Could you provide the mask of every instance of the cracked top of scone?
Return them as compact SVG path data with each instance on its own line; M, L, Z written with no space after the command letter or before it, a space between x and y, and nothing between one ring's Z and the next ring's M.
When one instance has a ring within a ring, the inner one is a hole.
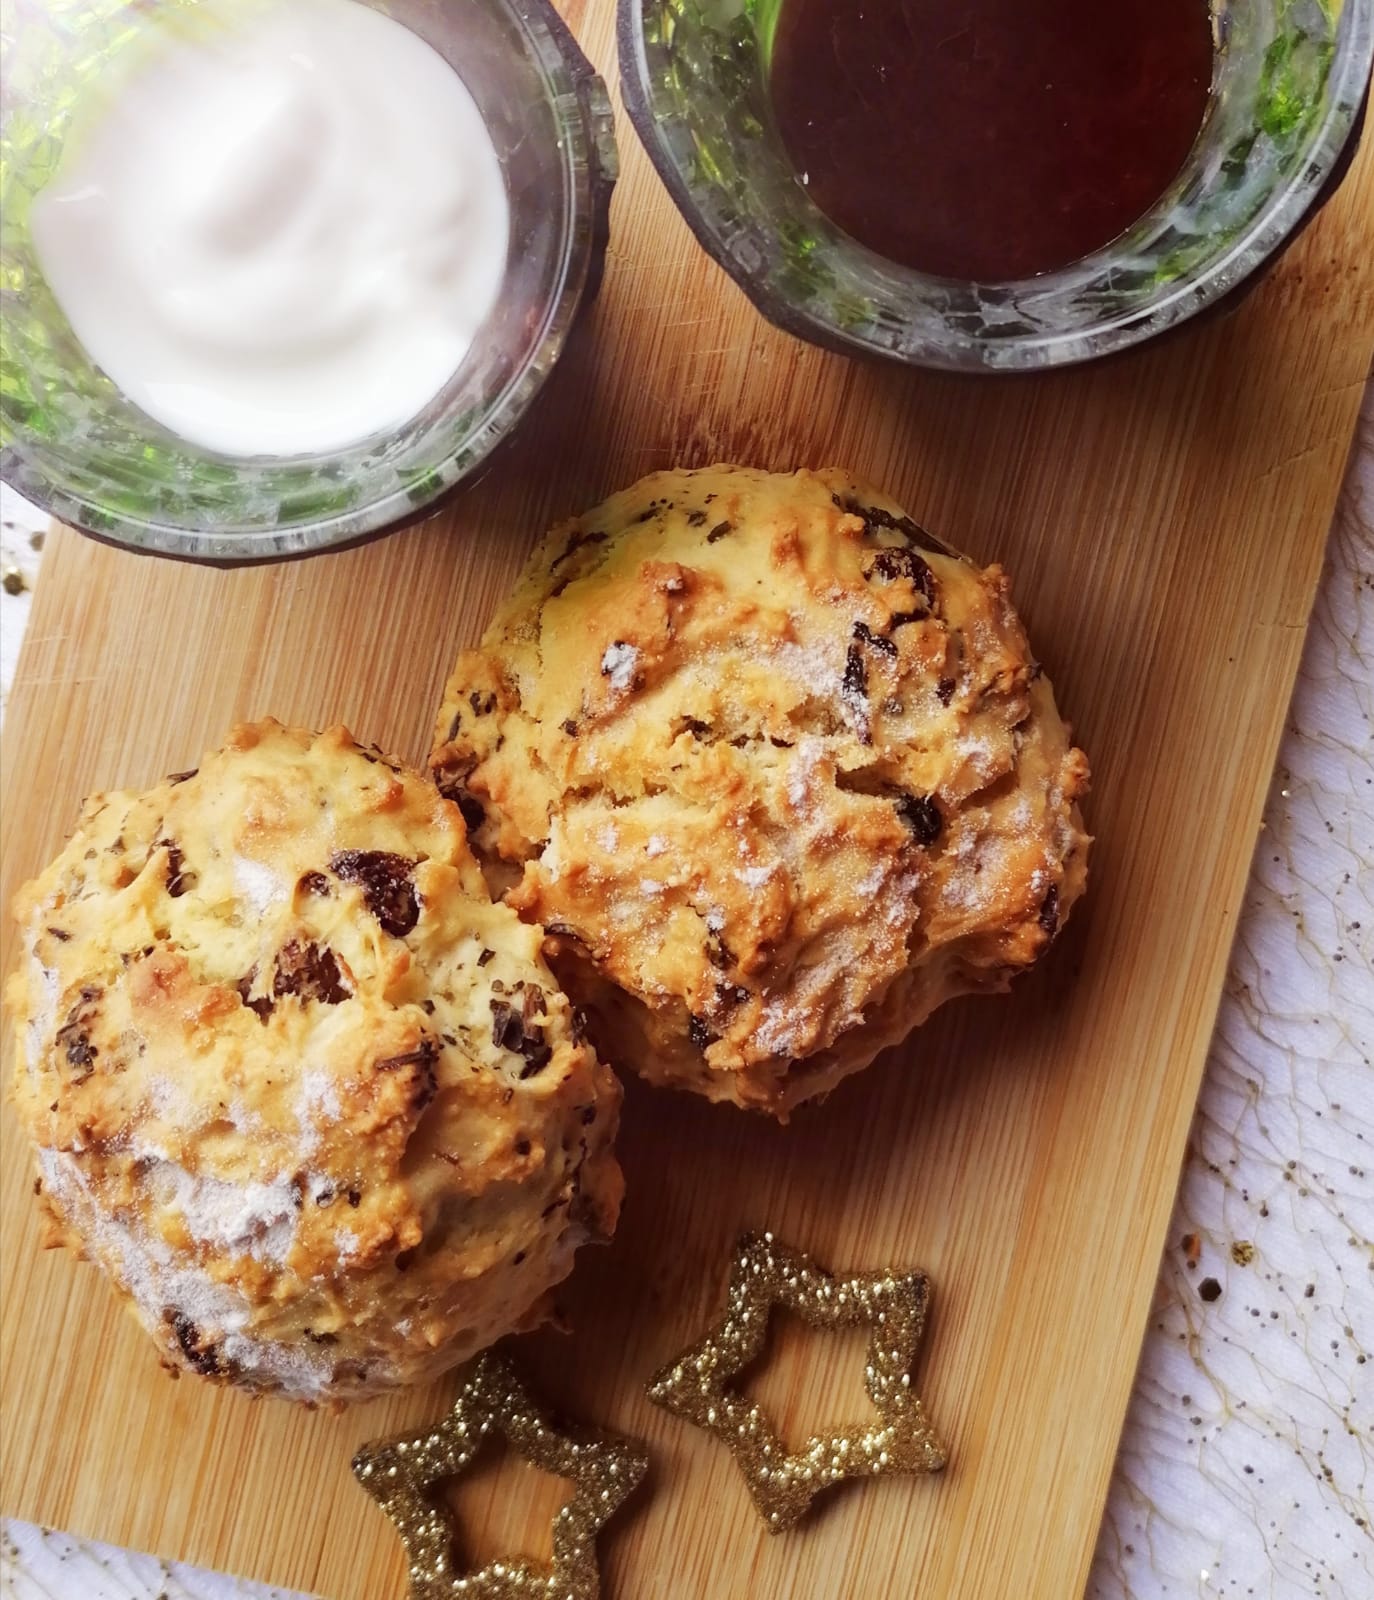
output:
M549 534L479 646L458 659L438 720L432 766L440 788L464 809L479 857L522 916L549 929L553 966L590 1013L599 1048L650 1078L781 1114L869 1061L952 994L999 987L1046 948L1085 885L1087 840L1077 806L1089 778L1011 605L1004 573L962 560L885 498L836 470L783 475L722 467L654 474Z
M613 1229L622 1185L612 1149L620 1089L585 1041L540 952L541 933L490 897L456 809L428 783L336 729L317 736L267 723L241 727L199 767L145 792L95 795L64 852L15 902L24 954L6 992L18 1026L14 1098L37 1152L41 1190L59 1241L98 1262L119 1284L170 1362L252 1388L304 1399L347 1399L432 1376L539 1313L540 1297L569 1270L575 1245Z

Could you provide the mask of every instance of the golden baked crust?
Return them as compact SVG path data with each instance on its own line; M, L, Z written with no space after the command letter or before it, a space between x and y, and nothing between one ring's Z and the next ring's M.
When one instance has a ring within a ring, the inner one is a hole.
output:
M424 779L355 744L342 727L317 736L267 723L240 727L199 769L144 792L95 795L63 854L15 899L25 957L6 988L19 1042L13 1097L34 1144L56 1239L105 1267L171 1362L245 1387L307 1400L349 1399L431 1377L530 1318L583 1239L612 1232L622 1185L612 1150L620 1093L613 1075L578 1036L573 1013L540 955L541 933L490 899L457 810Z
M590 1014L599 1049L650 1078L778 1114L833 1086L958 993L1001 988L1045 949L1085 885L1087 843L1077 805L1088 784L1087 760L1072 744L995 566L984 570L946 550L888 500L836 470L785 475L721 467L655 474L551 532L478 647L458 659L439 714L432 765L439 787L463 807L478 854L521 915L549 929L552 965Z

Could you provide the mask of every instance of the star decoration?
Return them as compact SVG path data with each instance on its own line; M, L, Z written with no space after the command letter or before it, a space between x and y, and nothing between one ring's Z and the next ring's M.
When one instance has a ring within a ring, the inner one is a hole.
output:
M702 1340L655 1375L647 1389L650 1400L722 1439L734 1455L757 1507L772 1533L794 1526L820 1491L842 1480L899 1473L932 1473L944 1467L947 1455L911 1386L910 1369L922 1336L929 1299L929 1281L923 1273L886 1271L840 1278L766 1234L746 1234L737 1242L723 1318ZM877 1420L831 1436L810 1438L798 1454L789 1454L761 1408L728 1386L764 1349L772 1306L782 1305L816 1328L833 1329L866 1324L873 1329L865 1370L865 1385L878 1414Z
M364 1445L352 1459L355 1476L397 1527L409 1558L410 1600L598 1600L600 1583L595 1537L646 1474L648 1456L626 1440L553 1424L507 1359L487 1351L464 1371L461 1390L449 1414L432 1428L389 1441ZM573 1480L575 1492L553 1521L553 1565L537 1564L519 1556L494 1560L475 1573L463 1574L453 1568L453 1525L447 1512L433 1503L427 1492L439 1480L464 1472L492 1433L501 1434L522 1458L549 1473Z

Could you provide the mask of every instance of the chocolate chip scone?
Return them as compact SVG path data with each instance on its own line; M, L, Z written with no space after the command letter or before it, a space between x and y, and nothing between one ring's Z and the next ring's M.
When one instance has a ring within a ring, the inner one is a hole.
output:
M478 647L459 658L438 719L432 765L439 787L462 807L479 856L521 916L547 927L554 970L588 1011L599 1049L650 1078L784 1116L896 1042L952 995L999 989L1045 950L1085 886L1088 841L1077 806L1089 779L1011 604L1005 574L961 559L887 500L838 470L781 475L722 467L655 474L552 532Z
M431 1377L532 1318L584 1239L610 1235L618 1213L622 1179L611 1149L621 1096L613 1075L585 1041L540 952L541 932L491 900L457 809L426 782L336 729L317 736L268 723L241 727L199 767L147 791L94 796L66 850L15 902L24 955L6 993L18 1026L14 1098L33 1143L54 1238L103 1266L172 1364L257 1390L305 1400L348 1400Z

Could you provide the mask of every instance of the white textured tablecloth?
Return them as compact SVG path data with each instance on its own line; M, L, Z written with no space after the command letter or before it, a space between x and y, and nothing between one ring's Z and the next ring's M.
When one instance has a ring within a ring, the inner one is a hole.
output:
M1374 1535L1370 1475L1374 1436L1374 1200L1374 386L1369 390L1254 865L1088 1594L1091 1600L1152 1600L1165 1596L1271 1600L1374 1600ZM277 1592L9 1522L0 1539L0 1593L26 1600L261 1600ZM42 524L10 497L3 506L5 566L36 567L28 533ZM8 686L27 600L0 593L0 641ZM607 1600L744 1600L743 1596L613 1596Z

